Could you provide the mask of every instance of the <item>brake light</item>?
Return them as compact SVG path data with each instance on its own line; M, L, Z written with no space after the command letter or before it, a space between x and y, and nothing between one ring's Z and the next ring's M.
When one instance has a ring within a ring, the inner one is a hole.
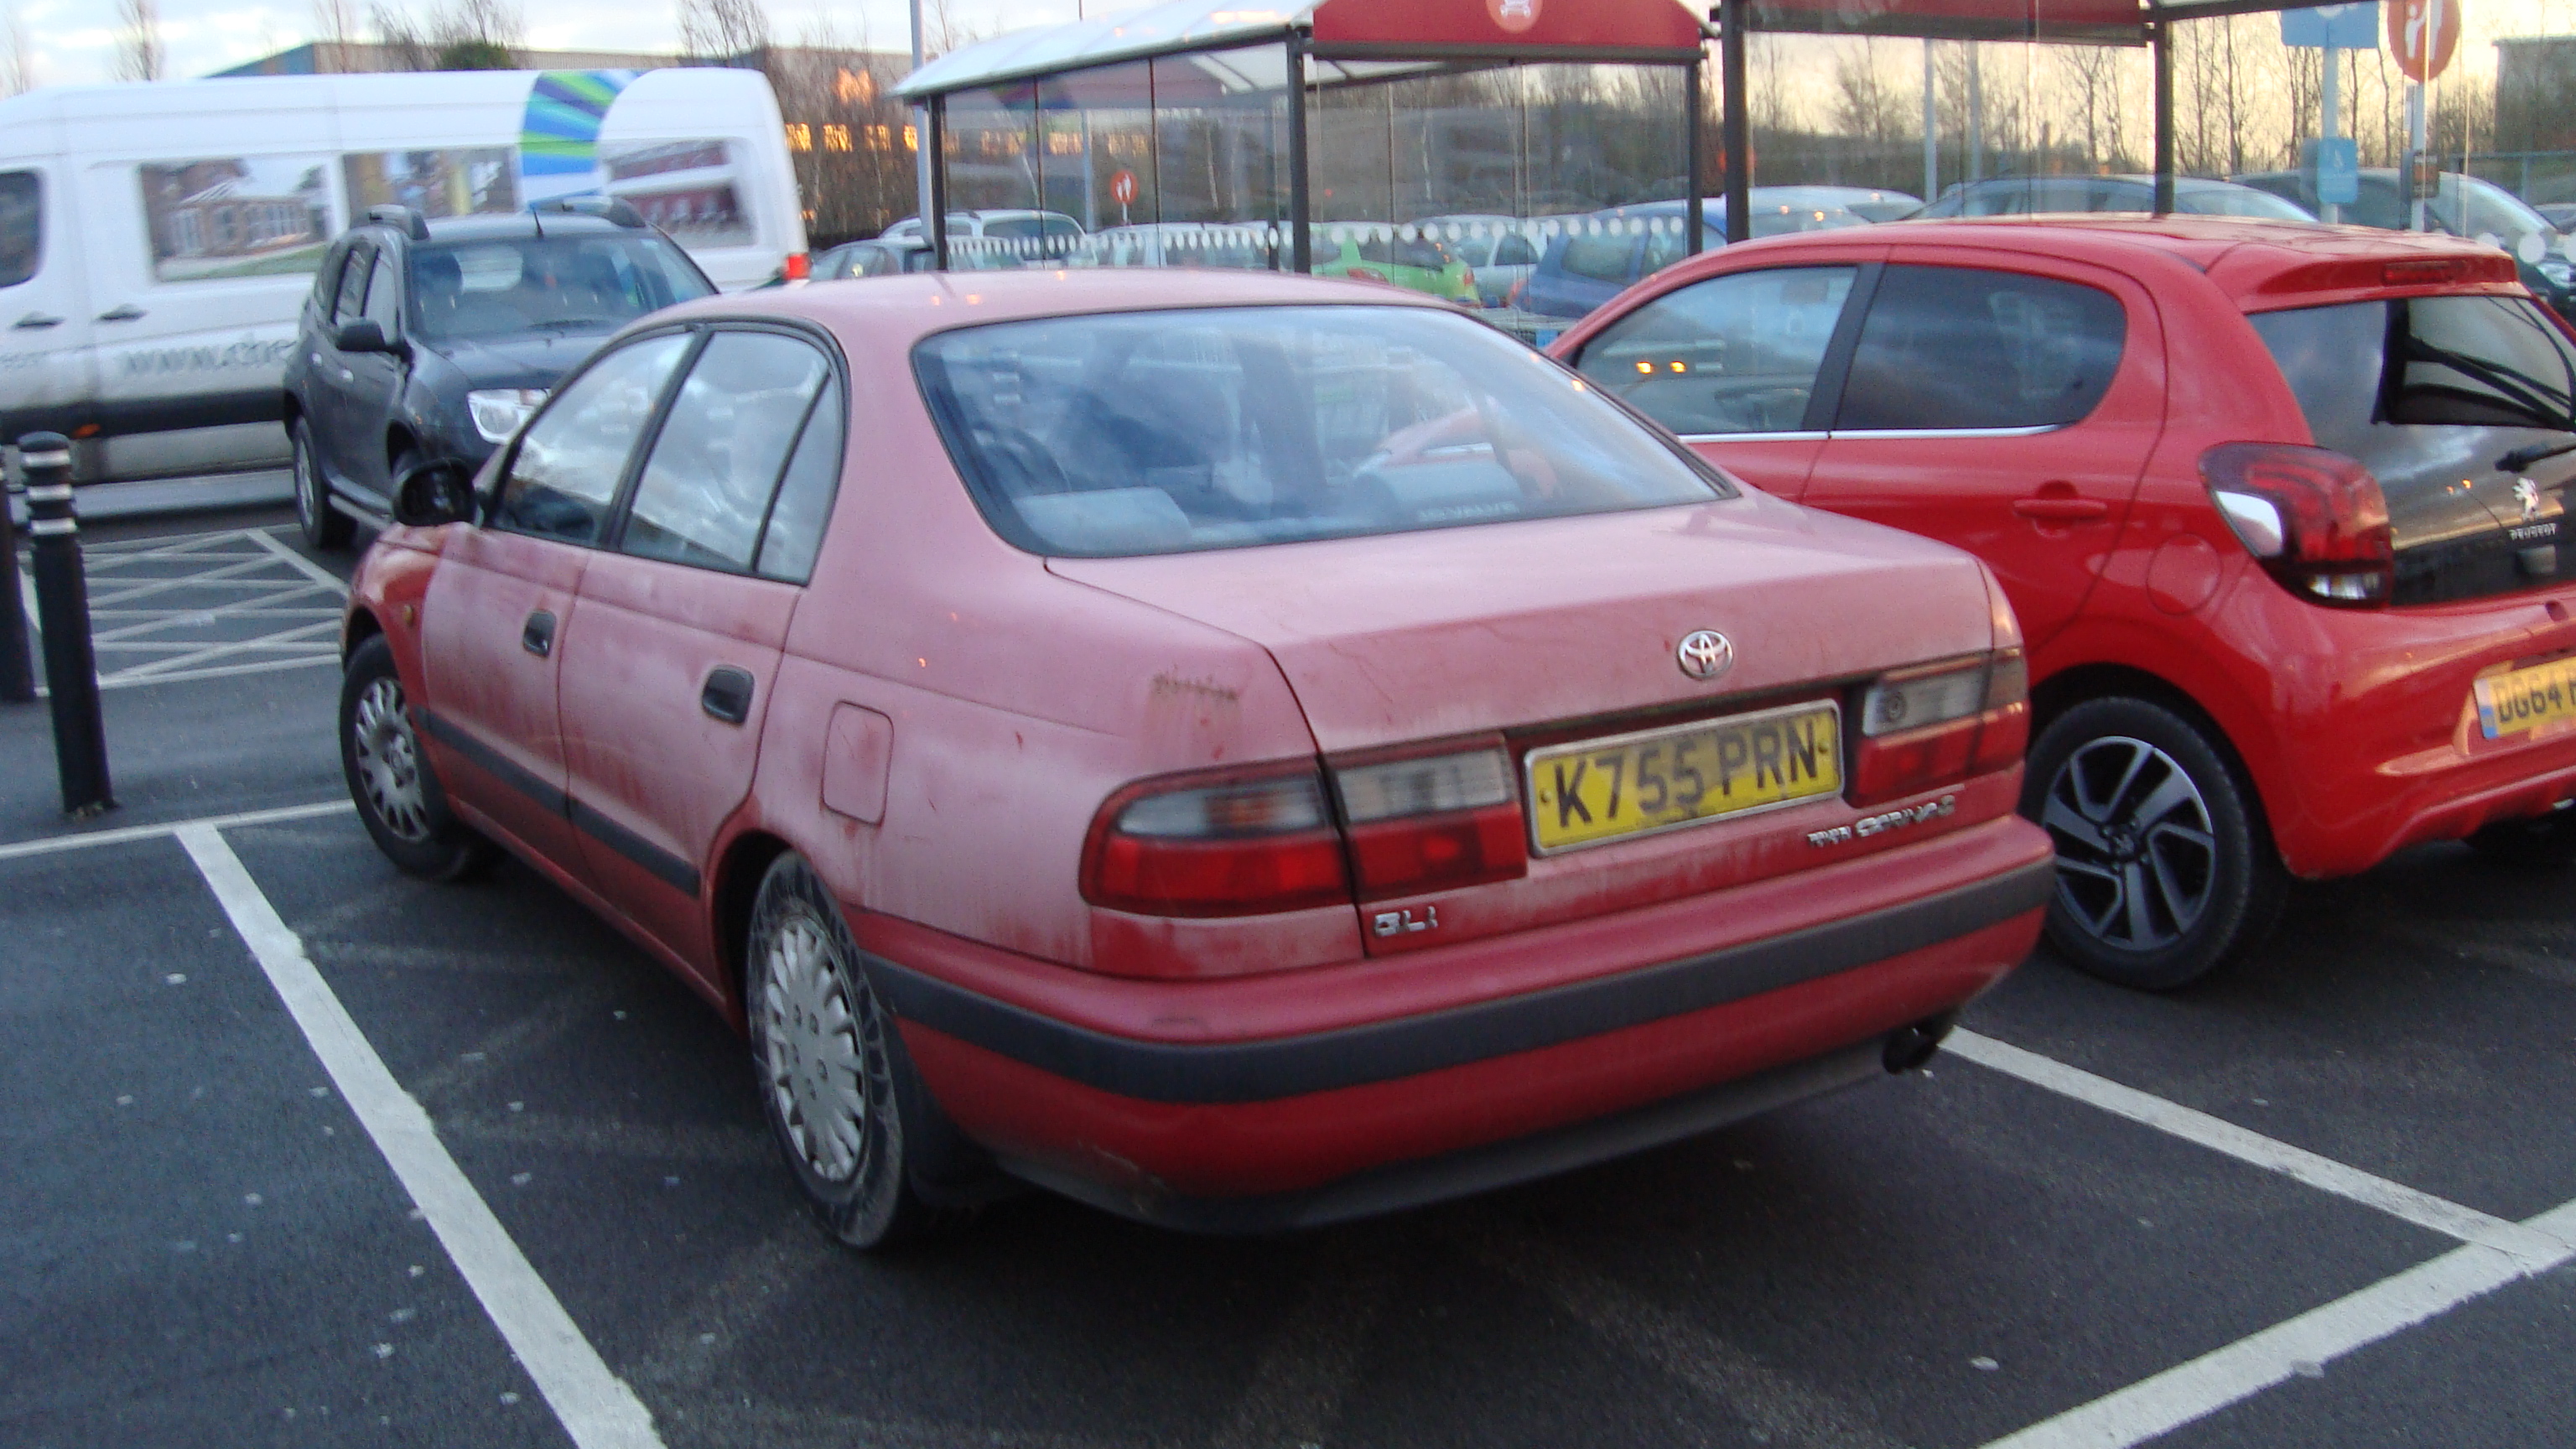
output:
M1084 899L1103 907L1161 916L1225 916L1272 913L1351 901L1342 837L1328 818L1320 777L1311 765L1288 769L1146 782L1113 795L1096 818L1084 851L1081 886Z
M1359 898L1371 900L1519 877L1527 869L1524 830L1507 755L1497 747L1339 766L1334 779L1348 830Z
M2202 476L2222 516L2246 548L2287 590L2311 601L2339 607L2383 607L2390 601L2394 580L2393 537L2384 495L2377 480L2359 460L2325 449L2280 444L2232 443L2211 448L2199 459Z
M1870 805L2013 766L2020 761L2028 742L2027 666L2020 647L2008 647L1984 656L1891 673L1873 684L1865 694L1847 797L1853 805Z
M790 281L809 280L811 275L811 263L809 253L793 253L786 256L783 265L783 279Z

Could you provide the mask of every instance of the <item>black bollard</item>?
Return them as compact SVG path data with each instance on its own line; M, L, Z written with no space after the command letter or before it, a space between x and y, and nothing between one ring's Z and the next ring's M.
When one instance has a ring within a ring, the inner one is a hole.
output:
M70 442L58 433L37 432L19 438L30 516L28 530L33 540L33 568L64 809L75 818L90 817L113 808L82 561L74 518Z
M28 641L28 626L22 594L15 524L5 498L0 498L0 703L30 703L36 698Z

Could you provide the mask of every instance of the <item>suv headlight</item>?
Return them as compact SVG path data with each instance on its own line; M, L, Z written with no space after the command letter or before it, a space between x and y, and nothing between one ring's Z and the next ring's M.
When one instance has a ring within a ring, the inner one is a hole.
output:
M484 440L496 444L505 443L549 395L545 389L494 389L471 391L466 396L474 427Z

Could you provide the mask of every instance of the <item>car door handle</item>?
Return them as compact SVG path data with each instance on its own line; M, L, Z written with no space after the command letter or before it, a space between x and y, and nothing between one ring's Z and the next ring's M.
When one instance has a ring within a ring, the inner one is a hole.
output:
M557 624L556 616L549 611L537 610L528 616L523 627L521 642L524 649L540 657L549 656L555 636Z
M755 687L754 677L747 671L730 665L715 667L706 680L701 692L701 707L709 716L729 724L740 725L748 719Z
M2016 499L2010 507L2018 515L2039 522L2069 523L2098 520L2107 517L2110 510L2109 504L2103 500L2070 496L2043 495Z
M115 322L136 320L146 316L145 310L130 303L124 303L108 311L98 314L97 321Z
M30 312L18 320L13 326L17 329L26 329L30 330L50 328L61 324L64 319L58 316L36 312Z

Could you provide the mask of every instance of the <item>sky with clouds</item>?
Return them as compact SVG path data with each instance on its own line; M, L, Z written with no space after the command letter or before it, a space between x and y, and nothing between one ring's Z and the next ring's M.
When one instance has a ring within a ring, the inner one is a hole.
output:
M315 30L310 0L159 0L170 77L198 76L300 44ZM520 0L528 45L536 48L666 50L676 47L676 9L670 0ZM112 80L117 39L115 0L16 0L11 5L31 41L38 84L80 84ZM845 41L864 37L872 49L909 49L908 0L769 0L773 31L783 41L791 41L826 15ZM983 35L1075 18L1078 0L949 0L947 8L954 24ZM438 9L436 0L410 0L414 15ZM1090 9L1124 8L1120 0L1091 0Z

